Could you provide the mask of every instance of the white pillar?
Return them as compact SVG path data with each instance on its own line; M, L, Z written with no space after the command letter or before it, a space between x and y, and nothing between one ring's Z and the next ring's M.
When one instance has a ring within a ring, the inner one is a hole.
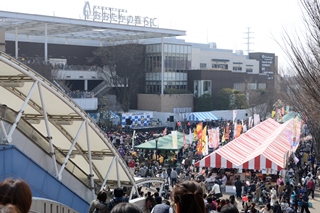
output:
M47 34L47 23L45 23L45 36L44 51L44 56L45 62L47 65L48 57L48 44L47 39L48 41Z
M88 79L84 80L84 90L87 91L88 91L88 80L86 80Z
M15 31L15 58L18 59L18 29L16 26Z
M164 95L164 44L163 37L161 37L161 95Z

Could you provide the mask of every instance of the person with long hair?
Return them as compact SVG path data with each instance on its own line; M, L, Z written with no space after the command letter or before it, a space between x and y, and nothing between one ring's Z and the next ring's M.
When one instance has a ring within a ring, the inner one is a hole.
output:
M1 182L0 183L0 205L6 206L8 205L12 205L22 213L28 213L31 207L32 201L32 194L31 190L29 186L25 181L21 180L16 180L9 178Z
M93 213L95 211L93 210L98 210L102 213L104 213L108 212L108 203L106 203L107 196L107 192L104 190L98 191L97 198L91 202L89 209L89 213Z
M171 194L170 198L173 203L174 201L175 212L178 213L206 213L206 210L203 199L203 191L199 184L193 181L187 181L180 183L176 184L176 185Z

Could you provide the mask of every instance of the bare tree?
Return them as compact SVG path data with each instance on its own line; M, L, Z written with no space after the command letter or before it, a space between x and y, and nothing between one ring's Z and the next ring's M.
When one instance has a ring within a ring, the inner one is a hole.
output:
M303 14L303 19L306 29L303 36L292 34L287 31L284 32L283 38L285 45L282 47L289 59L291 66L291 73L289 73L292 77L286 79L286 88L284 98L286 98L286 102L290 102L299 113L304 116L313 137L315 144L315 150L318 157L320 157L320 137L319 133L320 127L320 115L319 111L320 97L320 32L320 2L312 0L300 0L301 7Z

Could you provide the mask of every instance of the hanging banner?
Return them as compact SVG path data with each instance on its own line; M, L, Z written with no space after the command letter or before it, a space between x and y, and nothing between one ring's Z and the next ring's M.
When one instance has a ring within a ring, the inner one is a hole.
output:
M229 123L228 123L225 129L224 136L226 141L228 141L230 137L230 129L229 131L230 128Z
M255 126L260 123L260 115L258 114L254 114L254 119L253 117L254 122L254 126Z
M189 144L191 145L193 141L192 139L192 135L191 128L189 128Z
M198 139L201 139L202 137L203 130L202 132L203 128L203 123L202 122L196 125L196 132Z
M233 110L233 123L235 123L237 115L237 110Z
M238 124L236 130L236 138L240 136L241 134L242 129L242 125L240 124Z
M213 136L214 132L213 134L214 129L209 129L208 132L208 144L209 148L214 148L214 140Z
M172 137L172 145L173 149L177 149L178 148L177 139L177 131L175 130L176 131L171 131Z
M134 129L132 137L132 150L134 147L134 140L136 132Z

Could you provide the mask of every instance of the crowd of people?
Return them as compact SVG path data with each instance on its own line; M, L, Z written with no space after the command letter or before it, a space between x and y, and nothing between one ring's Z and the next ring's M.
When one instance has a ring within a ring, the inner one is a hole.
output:
M149 183L139 187L133 198L145 197L145 208L151 213L166 212L173 212L230 213L236 212L253 213L257 212L262 213L309 213L316 187L320 187L320 166L314 154L312 139L301 142L285 169L273 175L277 179L269 178L267 174L261 175L261 171L250 171L250 179L245 179L240 174L248 171L233 170L228 173L226 169L214 168L199 168L194 166L195 159L203 157L197 155L195 142L179 151L151 150L137 150L134 146L156 138L164 132L139 132L134 135L120 131L110 131L106 133L113 145L118 149L119 153L127 163L130 171L135 177L159 177L165 181L164 188L160 192L160 185L156 183ZM91 202L89 213L100 212L142 212L133 204L128 203L129 188L118 188L111 191L107 188L99 192L96 199ZM17 209L17 212L26 212L25 209L30 209L31 202L25 200L22 208L14 198L9 201L0 196L1 209L9 208ZM4 191L1 187L21 183L13 180L6 180L0 184L0 192ZM234 187L234 193L226 194L226 188L227 184ZM26 190L26 198L31 197ZM227 123L220 121L219 126ZM5 197L9 196L8 192Z

